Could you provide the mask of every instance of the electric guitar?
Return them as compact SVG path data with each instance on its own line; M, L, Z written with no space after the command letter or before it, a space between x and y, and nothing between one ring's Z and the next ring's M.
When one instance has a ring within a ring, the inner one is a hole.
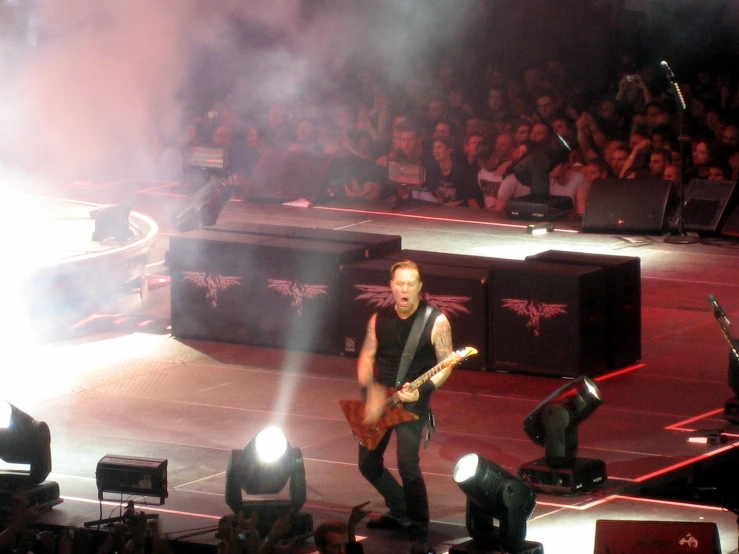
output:
M340 400L339 404L352 430L355 439L363 446L369 450L374 450L382 439L388 430L404 422L418 420L418 415L404 409L395 389L391 388L388 391L388 396L383 414L377 422L371 425L363 423L365 402L361 400ZM469 356L479 353L474 347L468 347L454 352L409 384L407 391L411 392L417 389L433 376L445 369L454 367Z

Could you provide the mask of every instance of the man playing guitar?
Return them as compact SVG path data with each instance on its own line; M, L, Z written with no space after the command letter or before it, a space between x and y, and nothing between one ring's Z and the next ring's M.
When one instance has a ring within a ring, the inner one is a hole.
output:
M408 528L413 553L433 552L428 545L429 510L426 487L419 463L419 451L423 430L429 419L430 395L444 383L451 373L451 367L444 368L414 390L409 390L408 383L452 354L452 333L448 318L432 307L423 329L403 386L396 394L407 410L419 416L418 420L401 423L386 433L376 448L371 450L359 445L359 467L362 474L384 498L389 511L384 515L367 522L367 528ZM392 266L390 285L394 299L394 306L382 309L371 316L358 361L358 381L367 392L364 414L364 424L375 424L382 416L388 396L388 388L395 386L401 357L415 317L426 318L426 303L420 301L422 282L418 266L413 261L400 261ZM397 436L397 460L402 486L384 466L382 459L393 430Z

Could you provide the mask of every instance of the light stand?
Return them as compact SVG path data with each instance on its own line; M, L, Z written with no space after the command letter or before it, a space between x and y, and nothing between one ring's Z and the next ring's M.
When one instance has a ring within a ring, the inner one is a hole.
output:
M686 201L685 194L685 186L683 173L684 157L684 116L687 106L678 83L667 61L663 60L660 64L670 84L678 104L678 131L680 162L680 166L678 169L678 186L680 198L680 205L678 213L678 227L677 234L666 237L664 242L671 244L691 244L699 242L699 238L695 236L690 236L685 233L684 228L684 218Z

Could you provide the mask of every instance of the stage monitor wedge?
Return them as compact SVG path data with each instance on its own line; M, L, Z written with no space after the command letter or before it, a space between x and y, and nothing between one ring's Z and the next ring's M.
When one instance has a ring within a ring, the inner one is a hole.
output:
M717 524L710 522L678 521L610 520L596 520L594 554L602 554L627 552L631 554L681 554L689 552L693 554L721 554L721 549Z
M736 206L736 197L737 185L736 181L714 181L698 179L692 179L688 185L685 196L685 215L683 226L685 231L713 234L717 233L733 208ZM678 228L682 210L678 208L672 227Z
M325 200L330 171L334 161L333 156L304 151L275 151L263 155L254 170L251 187L245 193L246 200L255 202L276 203L284 203L299 200L304 200L311 204L318 204Z
M589 193L582 229L583 233L607 233L630 234L659 235L666 231L668 211L674 203L675 194L674 182L662 180L628 179L604 179L595 181L592 185Z

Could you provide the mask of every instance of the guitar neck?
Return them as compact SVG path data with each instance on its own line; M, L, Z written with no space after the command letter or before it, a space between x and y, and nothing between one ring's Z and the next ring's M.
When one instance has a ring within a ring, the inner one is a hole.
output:
M409 393L417 389L432 377L443 370L449 368L453 368L468 356L477 354L477 350L471 347L466 347L465 349L453 352L449 356L427 371L418 378L407 384ZM398 398L398 392L389 396L387 401L388 405L393 406L400 402Z
M409 383L408 387L410 392L417 389L432 377L446 368L450 365L455 365L460 361L457 353L452 353L451 355L430 369L413 381Z

